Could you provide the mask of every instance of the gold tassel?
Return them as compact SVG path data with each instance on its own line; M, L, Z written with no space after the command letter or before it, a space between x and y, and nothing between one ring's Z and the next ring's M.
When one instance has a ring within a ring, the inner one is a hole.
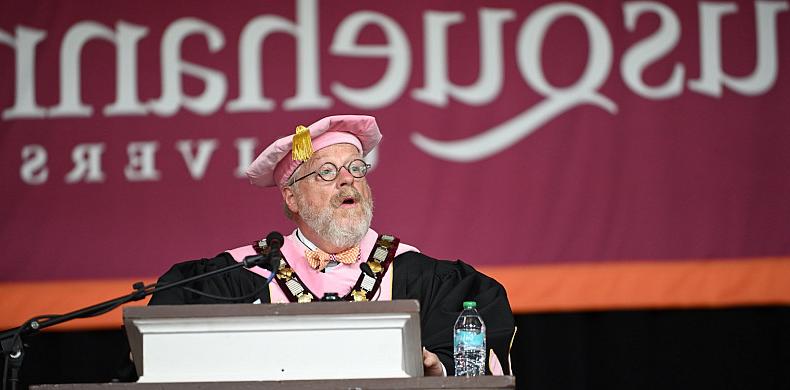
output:
M294 161L307 161L311 157L313 152L309 129L301 125L296 128L296 132L293 138L292 157Z

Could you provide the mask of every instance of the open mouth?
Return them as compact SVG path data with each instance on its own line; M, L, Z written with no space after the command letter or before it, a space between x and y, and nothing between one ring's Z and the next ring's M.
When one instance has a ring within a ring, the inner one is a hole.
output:
M351 190L346 190L334 195L331 200L331 204L335 207L352 207L357 205L361 200L361 195L355 191Z

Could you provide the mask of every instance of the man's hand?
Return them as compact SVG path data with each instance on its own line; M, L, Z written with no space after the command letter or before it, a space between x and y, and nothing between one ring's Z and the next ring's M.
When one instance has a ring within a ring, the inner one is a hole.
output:
M424 376L444 376L446 375L444 367L439 359L437 355L429 351L423 347L423 354Z

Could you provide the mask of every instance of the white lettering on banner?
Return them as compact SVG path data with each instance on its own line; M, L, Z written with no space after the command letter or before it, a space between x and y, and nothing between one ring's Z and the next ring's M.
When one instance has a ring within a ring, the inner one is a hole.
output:
M159 150L159 141L133 141L126 145L128 161L123 170L124 177L130 182L159 181L163 175L156 167L156 156ZM73 146L71 154L74 166L65 176L66 183L89 182L102 182L106 178L102 168L102 156L107 147L105 143L84 143ZM173 146L175 151L179 152L191 177L198 182L204 177L214 153L220 146L218 139L201 139L195 140L185 139L176 141ZM50 176L50 170L48 166L48 152L44 146L35 144L23 146L21 156L20 177L25 184L36 185L45 184ZM238 177L246 177L244 171L254 158L258 138L237 138L234 142L238 155L239 164L234 174ZM375 149L364 159L373 165L376 161Z
M60 66L60 103L49 110L48 115L52 117L88 117L92 115L93 111L92 107L83 104L81 97L81 70L80 61L84 45L91 39L100 38L115 43L117 51L117 64L116 77L118 81L117 98L115 103L105 108L104 114L142 114L146 112L137 99L136 56L136 42L147 34L148 29L121 22L117 25L118 33L114 32L105 26L95 22L80 22L71 27L66 34L61 45Z
M142 115L146 114L146 107L139 101L137 75L137 41L144 37L148 32L147 28L123 22L118 22L116 26L117 31L116 38L117 42L116 79L118 82L116 96L116 100L113 104L109 105L104 108L104 115L108 116L127 115Z
M206 169L212 154L218 147L219 141L215 139L205 139L194 142L191 140L181 140L177 141L175 147L181 154L185 162L189 172L193 179L197 180L201 180L205 174ZM197 152L193 154L192 150L196 148L192 144L196 144Z
M276 107L274 101L263 96L261 49L263 42L268 35L274 32L283 32L291 35L296 39L297 55L295 65L297 70L296 89L296 96L286 99L282 106L287 110L328 108L331 104L331 99L320 94L320 62L318 54L318 21L316 0L302 0L297 3L297 22L293 23L281 17L269 15L259 16L248 22L241 34L239 45L239 82L240 96L226 105L227 112L270 111Z
M35 52L37 44L46 37L46 33L41 30L32 29L17 25L16 30L17 39L13 38L0 29L0 42L15 48L16 60L15 70L16 74L15 85L15 103L13 107L2 111L2 120L21 118L40 118L45 116L45 110L36 104L35 83L35 71L36 67Z
M412 134L412 142L427 154L450 161L469 162L489 157L511 146L554 118L578 105L591 104L607 110L612 114L616 113L617 107L610 99L597 93L597 89L605 82L612 60L610 36L604 24L597 16L582 6L564 3L542 7L527 19L521 29L518 40L518 59L522 75L531 87L548 98L533 107L510 119L477 135L462 140L440 141L429 138L419 133ZM776 53L776 13L789 9L787 2L756 1L756 14L758 59L756 71L749 77L738 79L724 74L720 59L720 15L736 11L737 7L730 3L720 4L700 3L702 62L702 79L689 82L689 89L720 97L722 83L736 91L750 95L762 94L774 85L778 60ZM585 74L572 86L563 90L559 90L550 86L543 76L539 53L546 27L563 14L575 16L582 21L588 33L590 50ZM624 3L626 17L642 8L652 8L661 13L661 27L658 34L667 34L667 38L672 38L672 18L657 5L651 7L652 3ZM641 86L643 81L634 79L634 70L626 66L623 72L629 87ZM655 42L635 43L635 50L644 50L640 45L652 46ZM663 30L665 22L669 24L667 31ZM663 98L659 89L659 95L653 98ZM664 49L658 45L657 50Z
M199 65L181 60L181 45L184 39L193 34L201 34L206 36L210 52L216 52L224 46L224 37L219 29L212 25L194 18L182 18L171 24L166 30L163 38L161 51L162 95L159 99L148 102L151 109L158 114L164 116L170 116L175 114L182 104L192 111L204 115L214 113L225 99L227 87L225 77L221 72ZM181 83L182 73L204 80L205 88L202 94L196 97L185 96Z
M779 12L788 10L788 2L758 1L754 4L756 8L757 44L757 55L756 68L751 75L739 78L725 74L721 62L721 18L726 14L737 12L737 5L730 3L700 3L701 56L701 79L689 81L689 89L713 96L720 97L722 93L722 84L744 95L757 95L765 92L773 86L777 76L777 65L776 16Z
M501 90L503 81L504 70L503 66L502 25L515 17L515 13L511 10L482 9L479 14L481 26L480 31L480 69L477 81L470 86L459 86L451 83L448 78L447 51L447 30L450 25L462 22L464 18L461 12L449 12L427 11L424 16L425 42L424 54L425 62L425 87L412 91L412 97L416 100L437 106L446 106L448 102L448 94L460 101L472 105L484 105L494 100Z
M392 17L370 10L356 11L340 19L328 48L329 54L340 58L384 58L388 63L382 76L371 85L353 87L334 79L329 82L332 96L322 95L318 0L297 0L294 20L275 15L255 15L243 28L238 40L238 97L226 102L228 87L224 72L181 59L181 48L184 40L195 35L205 39L208 51L204 55L214 55L226 45L223 32L209 22L194 18L178 18L166 26L160 42L161 96L141 103L138 94L138 43L149 35L149 27L118 21L113 29L94 21L77 21L67 30L61 40L59 63L45 66L59 66L59 102L53 107L40 107L36 99L36 51L44 40L53 38L44 31L16 25L13 35L0 29L0 45L11 47L15 56L15 72L3 72L16 75L13 105L2 110L2 121L50 117L89 117L96 114L92 106L82 101L80 63L84 45L94 39L109 42L115 49L116 100L101 109L101 116L153 115L170 117L183 109L206 116L223 109L228 112L272 112L278 103L265 95L262 43L275 32L289 35L295 40L295 94L282 102L283 110L325 109L333 105L333 96L354 108L375 109L390 106L402 100L412 72L411 35ZM598 90L610 79L615 58L610 33L602 18L581 4L558 2L542 6L525 17L517 33L514 50L521 79L544 99L511 118L465 139L440 141L418 132L411 135L412 142L426 154L449 161L468 162L486 158L508 148L563 113L585 104L616 114L617 104ZM725 73L722 55L722 30L732 23L723 17L739 12L735 2L698 2L699 38L699 49L699 77L686 80L687 63L674 62L670 76L659 85L648 85L643 78L646 68L671 54L682 38L682 24L674 10L659 1L631 1L622 3L624 29L632 33L644 15L658 16L658 29L625 49L617 69L626 86L638 96L655 100L680 96L685 90L716 98L721 97L725 88L748 97L768 92L775 84L779 73L777 33L778 15L789 10L788 1L754 1L756 54L754 71L742 77ZM464 23L465 12L426 10L422 13L424 70L423 84L404 95L416 101L435 107L445 107L451 99L474 107L493 103L501 94L505 78L504 24L517 18L513 9L480 8L477 12L479 49L477 80L466 86L450 81L449 28ZM589 49L584 70L573 84L561 88L548 83L540 54L549 28L560 18L571 18L581 23L587 36ZM91 161L102 152L98 149L86 149L66 182L101 181L101 170L89 170ZM385 44L357 43L362 30L370 25L383 33ZM201 79L205 87L199 95L187 96L182 85L183 75ZM23 160L24 168L36 167L36 149L30 149ZM142 166L131 165L131 176L155 181L153 171L139 177ZM191 174L199 174L199 154L194 156ZM32 170L27 177L44 177L41 170ZM85 61L106 61L88 56Z
M22 149L22 164L20 168L20 176L23 182L33 185L37 185L45 183L48 177L49 171L46 166L47 158L47 151L42 145L25 145Z
M72 149L72 160L74 164L73 168L65 177L65 182L71 184L83 181L88 183L95 182L103 182L105 178L101 168L101 156L105 149L105 143L88 143L84 144L79 144Z
M157 141L140 141L138 142L132 142L127 145L128 164L124 167L124 174L127 180L132 181L158 181L161 177L161 173L155 168L155 155L159 145Z
M240 178L246 178L246 170L254 160L255 156L255 149L257 145L257 139L253 138L239 138L234 141L234 144L237 150L238 160L238 164L235 173L235 177Z
M518 36L517 46L518 62L522 75L531 87L545 97L546 99L505 122L482 133L466 139L453 141L436 141L416 132L412 136L413 143L428 154L448 160L462 162L475 161L492 155L508 147L528 135L553 118L576 106L584 104L592 104L613 113L617 110L616 104L596 91L606 80L611 66L612 56L612 46L608 32L602 22L592 13L583 7L572 4L556 4L542 7L530 16L524 23ZM546 31L554 21L565 15L573 16L582 21L588 33L590 50L586 68L582 76L571 86L561 89L553 86L545 79L541 61L541 48Z
M685 69L683 64L675 63L669 80L663 85L652 87L643 82L642 75L644 69L658 60L675 48L680 38L681 27L677 16L670 8L663 4L652 2L629 2L624 5L625 26L630 31L634 31L639 17L647 12L651 12L657 15L660 21L658 30L651 36L646 38L630 47L623 55L620 65L620 72L625 83L638 95L651 99L665 99L682 94Z
M401 95L409 78L411 62L411 53L407 37L401 28L394 20L378 13L370 12L357 12L345 19L338 28L330 49L331 54L355 57L386 57L389 61L389 67L376 85L365 88L351 88L336 82L332 84L331 89L340 99L347 103L361 108L372 109L383 107L390 104ZM362 45L355 43L360 31L368 24L375 24L380 26L390 45Z

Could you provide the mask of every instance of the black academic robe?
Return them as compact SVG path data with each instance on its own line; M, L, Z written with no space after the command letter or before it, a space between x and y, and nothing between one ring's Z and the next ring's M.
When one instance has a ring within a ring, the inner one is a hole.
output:
M509 362L509 349L515 330L514 321L505 290L499 283L460 261L449 261L437 260L417 252L405 252L395 257L393 262L392 299L414 299L420 302L421 333L423 346L437 355L451 376L454 372L453 357L453 326L461 310L464 301L476 301L478 309L486 325L487 349L494 349L506 375L510 375ZM265 285L266 279L255 273L240 268L227 273L192 283L189 287L202 292L224 297L248 297L244 299L232 301L214 299L180 288L176 288L156 293L151 298L150 305L239 303L250 303L259 299L263 303L269 303L269 291ZM159 279L159 283L169 283L237 263L228 253L223 253L214 258L189 261L175 265Z

